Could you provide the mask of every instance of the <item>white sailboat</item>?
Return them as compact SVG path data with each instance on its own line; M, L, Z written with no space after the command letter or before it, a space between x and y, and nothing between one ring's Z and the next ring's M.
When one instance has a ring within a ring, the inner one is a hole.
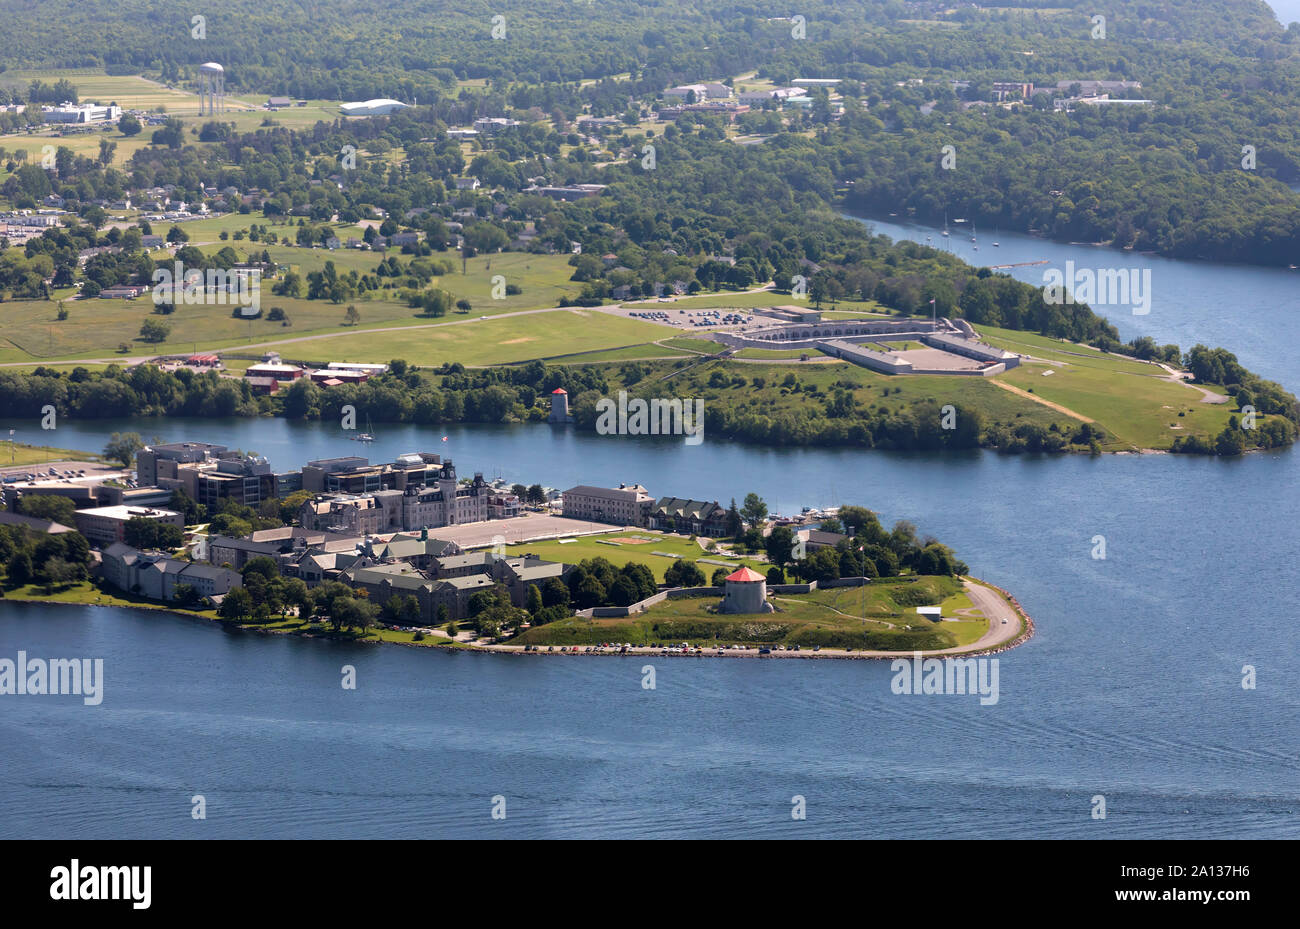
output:
M353 440L368 444L373 442L375 437L371 431L373 428L369 415L367 413L367 431L353 436Z

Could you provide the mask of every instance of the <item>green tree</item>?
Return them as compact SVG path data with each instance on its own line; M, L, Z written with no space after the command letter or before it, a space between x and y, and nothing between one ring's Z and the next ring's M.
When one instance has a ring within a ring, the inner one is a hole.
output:
M223 619L238 622L252 615L254 605L252 597L247 590L241 587L234 587L226 593L218 610L218 615Z
M778 566L784 566L795 560L794 550L794 535L791 529L785 526L775 526L766 538L764 546L769 562Z
M170 334L171 328L167 323L153 319L147 319L141 324L139 336L146 342L157 343L165 341Z
M757 493L748 493L740 512L745 522L751 526L762 525L768 514L768 509L764 500Z
M18 509L21 514L34 518L56 522L71 527L75 524L75 503L69 498L52 494L26 494L18 501Z
M688 587L703 586L706 578L694 562L678 559L665 571L665 583L671 587Z
M144 443L139 434L135 432L113 432L103 451L104 456L112 461L120 463L123 468L129 468L134 464L136 453L144 447Z
M6 573L7 581L10 587L20 587L31 583L34 575L32 560L30 554L24 550L19 550L10 557L6 567Z

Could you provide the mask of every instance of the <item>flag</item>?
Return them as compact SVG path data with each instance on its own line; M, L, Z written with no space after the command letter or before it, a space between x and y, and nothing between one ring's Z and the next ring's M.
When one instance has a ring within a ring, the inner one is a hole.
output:
M441 440L441 441L445 442L448 441L448 436L446 436L444 435Z

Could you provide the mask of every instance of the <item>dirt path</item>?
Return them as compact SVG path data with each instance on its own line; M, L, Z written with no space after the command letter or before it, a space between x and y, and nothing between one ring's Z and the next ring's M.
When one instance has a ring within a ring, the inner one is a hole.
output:
M879 619L855 616L844 612L827 604L820 604L825 608L843 617L860 621L877 623L892 629L898 628L895 624ZM800 602L787 598L773 596L772 600L791 602Z
M1086 423L1092 423L1096 421L1066 407L1044 399L1028 391L996 379L990 379L992 383L1001 388Z

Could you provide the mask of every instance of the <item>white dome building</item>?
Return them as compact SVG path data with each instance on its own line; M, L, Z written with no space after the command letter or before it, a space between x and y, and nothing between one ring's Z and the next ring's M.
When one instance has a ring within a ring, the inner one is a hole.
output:
M743 567L724 579L724 597L719 607L719 613L749 614L773 612L774 608L767 602L766 577L746 567Z
M387 115L402 109L408 108L407 104L388 98L378 98L365 101L345 103L339 107L345 116L364 116Z

